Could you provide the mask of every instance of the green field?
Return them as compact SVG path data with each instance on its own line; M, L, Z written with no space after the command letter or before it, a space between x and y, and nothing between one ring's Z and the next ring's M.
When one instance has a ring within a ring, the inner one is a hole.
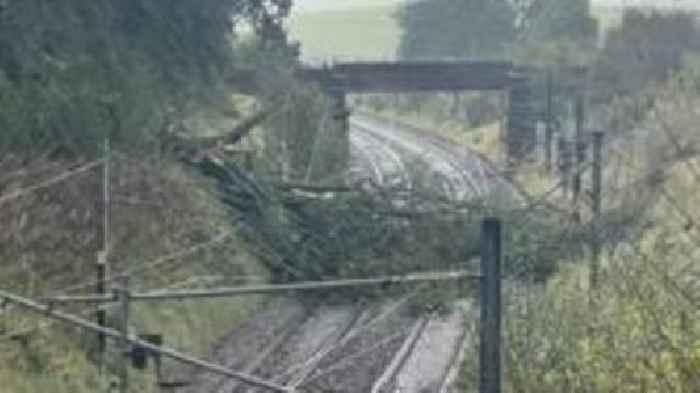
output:
M379 60L390 59L394 57L398 46L400 35L400 29L393 16L398 8L394 5L384 3L376 6L355 6L347 9L308 11L294 14L291 19L288 28L293 39L299 41L302 45L302 55L304 60L308 62L315 62L349 60Z

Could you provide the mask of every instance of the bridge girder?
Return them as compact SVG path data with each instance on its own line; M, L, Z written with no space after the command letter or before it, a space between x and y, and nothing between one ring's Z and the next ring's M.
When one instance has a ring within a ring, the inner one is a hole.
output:
M474 90L501 90L507 88L519 77L518 72L512 63L506 62L358 62L354 63L340 63L331 67L315 68L303 68L297 73L301 79L319 83L326 90L350 93L387 93L410 92L448 92Z

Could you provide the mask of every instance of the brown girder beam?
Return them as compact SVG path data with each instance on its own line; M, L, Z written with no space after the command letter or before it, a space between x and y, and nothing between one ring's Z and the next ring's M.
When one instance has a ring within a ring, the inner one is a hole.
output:
M325 90L347 93L383 93L441 91L498 90L508 88L519 78L545 72L547 67L516 65L510 62L477 61L469 62L434 61L400 61L398 62L359 62L339 63L332 66L319 68L301 67L296 71L296 75L303 80L320 84ZM229 81L241 94L254 94L258 89L258 71L250 69L241 69L235 71ZM573 85L577 86L581 83L577 80L587 73L586 67L564 67L556 69L560 72L574 79Z
M327 68L303 68L297 73L301 79L318 82L327 90L339 90L350 93L360 93L442 91L484 90L499 90L508 87L517 75L516 70L512 63L506 62L357 62L353 63L341 63Z

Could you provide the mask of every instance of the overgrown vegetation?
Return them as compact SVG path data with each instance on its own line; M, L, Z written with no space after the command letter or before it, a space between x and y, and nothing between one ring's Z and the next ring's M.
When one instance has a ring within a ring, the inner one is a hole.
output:
M448 213L454 209L454 204L443 197L414 189L410 191L401 186L393 189L367 184L360 188L336 191L332 188L305 189L271 183L251 178L235 166L223 168L211 162L202 162L202 170L220 180L219 189L228 196L224 201L241 213L248 239L267 263L275 281L361 277L397 274L465 264L476 251L477 222L465 215L443 216L433 213L441 211ZM454 247L454 239L460 239L461 247ZM476 207L467 205L464 209L477 211Z
M208 181L170 161L153 158L136 161L116 157L112 163L112 210L110 266L112 273L131 272L131 289L138 290L235 284L266 279L267 273L258 261L243 250L240 238L232 232L229 212L209 190ZM1 219L4 230L0 240L3 276L0 283L4 289L36 299L62 293L93 293L95 289L95 264L103 246L102 167L98 166L59 183L10 199L14 192L46 181L79 165L69 161L31 159L28 166L24 160L5 159L3 163ZM3 388L10 392L33 392L49 386L55 392L93 392L108 379L98 377L94 364L95 336L56 323L45 325L46 319L9 307L2 315L2 333L0 337ZM168 345L202 356L208 352L211 341L229 332L233 324L244 319L258 305L258 299L231 300L163 305L135 305L132 329L138 333L163 333ZM94 307L70 306L66 310L92 320ZM145 374L139 383L139 392L153 389L152 376ZM115 318L110 311L110 324Z
M525 226L531 230L521 235L520 222L505 214L507 233L505 252L552 259L552 275L536 284L533 266L519 263L524 279L506 281L505 392L699 392L700 338L698 309L700 276L694 258L697 253L696 215L693 211L698 185L696 134L698 90L695 38L698 26L695 14L674 10L629 9L614 28L607 32L599 47L572 42L570 38L543 40L517 53L515 58L528 64L553 67L555 80L562 80L556 69L572 65L589 65L587 90L589 119L586 126L607 130L604 180L604 216L597 225L605 240L602 278L592 306L589 295L590 242L594 237L589 224L581 224L548 208L543 209L547 230L536 230L530 221ZM383 111L406 120L417 121L496 160L504 158L496 124L473 129L445 116L444 104ZM568 211L574 208L583 212L583 223L590 222L588 170L584 178L584 196L576 208L558 189L562 178L545 173L539 163L522 165L512 178L532 195L548 195L546 200ZM573 102L571 88L555 87L555 113L561 135L571 135L569 102ZM467 349L463 391L474 391L477 385L477 354ZM557 236L556 225L575 231L572 237ZM467 41L452 52L455 56L470 47ZM389 99L380 103L389 108L395 105Z
M127 144L132 148L158 145L178 122L202 112L236 119L236 113L228 97L233 89L226 82L242 59L242 53L234 47L235 30L245 25L252 26L263 48L272 49L284 44L279 20L288 13L291 2L287 0L259 1L158 2L141 0L115 2L103 0L86 3L71 1L45 3L34 1L4 3L0 12L0 90L2 147L38 151L49 149L72 155L96 155L104 137L110 135L116 144Z
M656 83L662 83L668 80L673 73L677 72L683 67L686 60L699 52L698 39L700 35L700 28L693 14L679 11L667 12L632 9L624 13L620 26L607 32L605 43L595 66L595 91L604 96L598 99L608 100L614 96L636 96L644 89Z
M398 16L403 32L399 54L402 59L457 59L468 60L493 58L498 59L510 58L514 50L537 46L546 41L568 40L582 46L593 46L597 35L596 24L590 13L590 3L586 0L572 0L564 1L544 0L522 1L491 0L486 2L441 0L413 2L403 6Z
M509 302L506 325L506 373L509 392L531 392L586 391L592 388L601 392L697 392L699 387L700 333L698 329L699 271L694 256L697 252L697 216L691 207L695 202L698 185L697 169L698 159L693 147L698 137L693 126L698 120L698 112L690 110L698 100L697 71L694 67L683 71L655 92L655 102L639 120L634 120L635 128L621 131L623 143L612 143L607 161L605 194L606 222L610 217L610 210L620 207L635 211L636 219L622 226L623 232L607 222L604 227L608 243L603 254L603 278L595 296L597 313L590 312L587 260L566 256L561 261L575 262L544 284L525 287L512 285L507 297ZM474 378L466 376L466 390L474 386ZM474 371L474 364L469 364L468 369Z
M0 150L4 154L0 164L0 218L4 230L0 242L2 259L0 287L34 299L61 293L92 293L95 289L95 264L104 249L103 162L105 137L111 139L111 234L107 256L112 275L122 272L131 273L131 288L137 290L238 284L267 279L267 273L258 259L244 251L244 243L232 223L232 212L221 203L212 183L181 162L181 153L192 153L192 139L226 134L247 123L253 112L250 98L242 99L236 77L241 67L254 67L264 61L277 71L295 67L295 47L287 42L280 24L292 4L287 0L202 2L133 0L123 1L1 2L0 10ZM3 392L91 392L107 390L108 373L98 377L94 362L95 338L10 307L2 312L0 370ZM135 307L132 332L164 334L167 345L202 357L209 353L211 343L228 332L260 304L259 298ZM151 375L135 376L134 391L150 392L154 387ZM68 307L68 311L92 319L94 308ZM273 94L273 86L257 91L260 103Z

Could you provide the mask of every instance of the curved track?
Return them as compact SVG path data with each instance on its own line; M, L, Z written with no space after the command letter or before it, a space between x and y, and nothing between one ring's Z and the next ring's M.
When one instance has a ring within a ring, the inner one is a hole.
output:
M403 135L388 132L382 127L365 119L353 118L351 124L351 149L358 152L375 167L383 168L385 173L395 173L396 169L402 170L400 177L403 185L410 185L423 179L414 178L415 174L410 171L411 164L420 163L429 170L431 179L442 193L454 200L464 199L469 194L475 194L476 188L473 179L454 162L446 157L444 152L439 152L433 147L424 143L407 138ZM395 184L385 182L381 177L372 177L378 185L390 186ZM400 164L392 168L391 163L400 163Z
M370 177L379 184L390 185L384 182L382 176L374 176L364 168L370 166L384 173L395 173L397 166L392 166L391 162L402 161L398 169L404 169L403 181L408 184L424 180L419 178L413 178L409 163L420 163L429 170L432 183L455 202L475 198L486 198L493 193L505 190L513 192L512 186L500 176L499 172L476 154L447 140L435 135L404 124L398 124L392 121L380 120L370 115L362 115L351 118L351 149L354 159L351 172L356 176L360 173Z
M295 388L297 392L376 393L402 393L449 392L464 351L464 344L468 335L466 324L468 307L455 306L446 316L428 315L420 317L405 310L406 298L363 307L327 306L311 309L290 301L272 304L223 341L215 355L216 360L230 367ZM368 178L380 185L410 188L420 181L411 171L418 161L430 172L429 181L446 196L455 201L487 197L507 183L499 179L497 172L477 156L442 139L402 126L364 116L352 118L350 136L352 164L350 179L356 181ZM190 392L219 393L263 392L230 380L197 374Z

